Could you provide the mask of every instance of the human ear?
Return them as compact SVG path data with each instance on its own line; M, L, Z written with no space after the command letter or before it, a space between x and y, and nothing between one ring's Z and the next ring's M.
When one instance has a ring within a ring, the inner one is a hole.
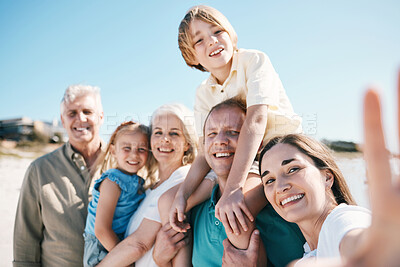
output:
M327 188L331 188L333 184L334 180L334 176L332 172L329 170L324 170L325 182L324 180L325 185Z
M111 144L109 149L111 154L111 155L115 157L116 152L115 149L115 145Z
M190 148L191 146L187 141L184 147L184 152L186 153Z

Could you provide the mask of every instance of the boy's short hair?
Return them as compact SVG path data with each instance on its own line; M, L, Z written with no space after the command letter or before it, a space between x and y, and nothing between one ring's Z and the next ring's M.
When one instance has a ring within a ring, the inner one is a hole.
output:
M208 71L200 64L192 64L196 61L195 57L195 53L192 40L192 37L190 33L190 24L194 19L198 19L210 24L218 26L228 33L231 39L234 49L237 49L237 35L234 29L226 17L220 12L214 8L208 6L202 5L191 7L182 20L179 26L178 41L179 48L183 57L185 61L188 66L193 67L205 72Z

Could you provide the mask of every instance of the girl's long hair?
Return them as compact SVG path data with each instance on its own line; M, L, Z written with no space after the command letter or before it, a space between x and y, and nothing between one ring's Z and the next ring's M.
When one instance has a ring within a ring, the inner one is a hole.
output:
M117 162L115 158L111 153L110 147L116 144L117 139L122 135L128 133L141 133L145 135L147 139L148 147L148 157L145 166L138 171L137 175L141 176L145 181L144 188L146 189L150 187L156 183L156 162L151 151L150 146L150 128L142 124L137 123L133 121L128 121L124 122L118 126L111 136L108 144L104 152L102 152L96 160L95 166L100 166L100 174L104 173L107 170L113 168L117 168Z

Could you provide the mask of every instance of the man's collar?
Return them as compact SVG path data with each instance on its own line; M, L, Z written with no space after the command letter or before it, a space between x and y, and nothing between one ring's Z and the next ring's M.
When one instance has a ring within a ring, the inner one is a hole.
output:
M220 190L219 184L216 184L213 189L212 192L211 197L210 206L215 206L217 203L219 199L219 188Z
M66 152L69 158L72 159L79 157L83 157L82 153L72 146L70 142L68 140L65 145L66 145ZM106 148L105 142L101 139L100 140L100 145L99 149L101 149L101 152L105 152Z

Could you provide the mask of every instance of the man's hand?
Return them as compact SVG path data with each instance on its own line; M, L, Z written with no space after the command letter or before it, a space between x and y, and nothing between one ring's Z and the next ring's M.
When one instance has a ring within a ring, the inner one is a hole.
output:
M189 238L187 237L187 233L178 232L173 229L169 223L166 223L160 230L157 235L156 240L154 247L153 254L153 258L158 266L170 266L169 264L176 255L181 248L185 246L189 243Z
M222 266L249 266L249 267L253 266L257 266L258 257L260 245L260 234L258 230L254 230L251 236L249 245L247 250L241 250L236 248L230 243L228 239L223 240L224 251L222 261Z

